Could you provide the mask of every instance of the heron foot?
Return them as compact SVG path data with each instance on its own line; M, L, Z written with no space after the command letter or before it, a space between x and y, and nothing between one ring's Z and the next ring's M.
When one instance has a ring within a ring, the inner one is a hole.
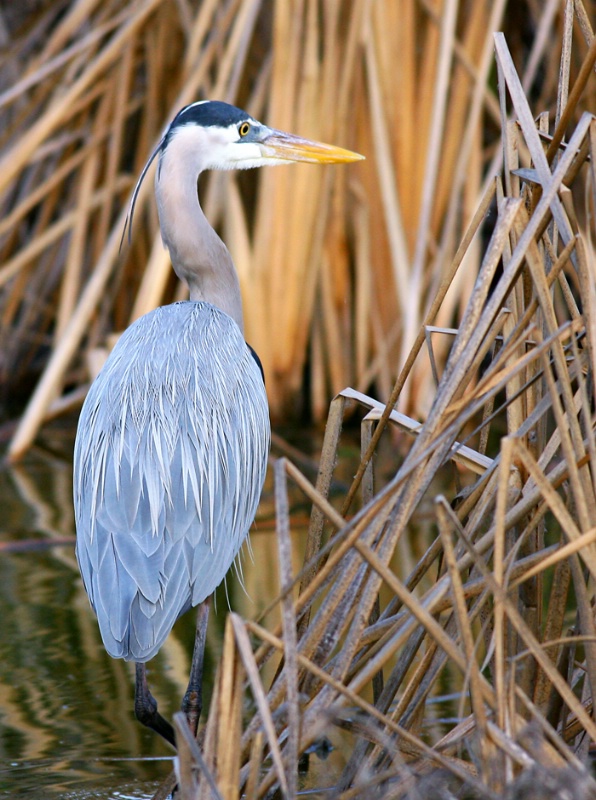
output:
M175 735L173 727L158 711L157 702L150 692L148 686L146 678L146 667L144 663L136 663L135 701L134 706L135 715L138 721L155 731L173 746L176 747Z

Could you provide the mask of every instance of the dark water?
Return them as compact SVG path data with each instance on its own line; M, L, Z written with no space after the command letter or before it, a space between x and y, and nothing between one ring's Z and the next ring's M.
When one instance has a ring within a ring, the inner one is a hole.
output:
M20 467L0 469L0 734L0 797L57 798L149 798L170 770L171 749L136 721L133 712L133 665L111 659L103 649L95 619L85 594L74 557L74 530L71 493L72 468L71 454L73 432L71 428L47 434L43 446L31 453ZM253 616L277 594L276 545L273 529L272 489L268 484L251 539L255 569L249 556L244 559L244 590L235 578L228 579L227 592L219 591L209 630L206 675L209 684L216 666L228 604L242 614ZM194 614L190 612L178 622L162 651L148 665L149 684L165 716L175 713L185 690L194 635ZM298 529L306 511L298 504L293 507Z

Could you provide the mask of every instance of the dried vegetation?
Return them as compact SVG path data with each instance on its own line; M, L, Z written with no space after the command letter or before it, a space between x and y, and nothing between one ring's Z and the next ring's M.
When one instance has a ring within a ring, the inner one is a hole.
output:
M398 370L410 350L442 276L470 222L486 181L500 164L498 101L488 79L494 70L492 32L503 27L537 29L522 80L536 92L538 66L548 108L556 88L557 58L545 58L561 24L558 0L539 12L508 10L505 0L432 3L408 0L398 2L275 0L130 0L126 4L115 0L56 0L42 5L19 36L7 32L0 65L0 334L0 395L13 415L28 402L10 449L13 460L26 450L45 420L77 404L113 336L154 306L184 296L160 242L150 180L144 186L131 246L118 253L123 222L134 182L165 125L180 106L201 96L233 101L274 126L365 152L367 161L349 169L302 166L246 174L210 175L201 191L203 205L231 249L239 271L246 309L247 337L264 362L272 412L278 419L306 408L323 420L331 397L348 385L387 400ZM401 409L425 416L434 388L428 360L415 364L401 398ZM466 275L457 276L437 315L437 324L451 324L455 312L465 303L481 254L477 243L467 254ZM526 57L527 43L512 42L519 63Z
M596 45L583 2L530 3L526 21L534 34L521 69L510 55L516 39L499 34L506 2L275 3L269 42L259 2L203 3L194 17L189 4L83 2L66 8L42 55L0 99L7 120L0 182L5 210L2 231L3 324L13 326L20 360L33 350L32 329L53 350L13 446L19 453L68 382L83 350L155 304L178 294L159 243L148 188L141 198L146 215L127 254L117 258L124 206L133 180L170 110L201 93L236 100L276 125L351 147L369 155L361 171L262 170L245 205L234 177L211 180L204 197L234 251L247 301L250 339L264 357L275 410L285 408L301 382L308 350L312 407L319 413L333 390L318 478L314 487L286 458L275 462L275 490L281 591L274 615L253 622L231 613L201 752L179 719L178 778L184 797L259 798L275 790L295 798L301 775L341 733L343 760L327 770L326 796L337 798L596 797L586 760L596 736L592 687L596 686L596 526L594 404L596 293L594 250L596 121L581 108L593 106ZM362 463L341 508L328 498L344 417L362 411ZM298 485L313 505L304 568L293 574L287 483ZM375 481L373 453L394 428L411 434L411 445L392 479ZM424 554L404 570L407 533L422 504L432 509L433 535ZM449 687L452 719L440 722L431 706ZM84 38L71 41L83 7L90 20ZM435 490L455 480L458 488L448 498ZM386 404L362 393L374 382ZM252 48L267 43L256 65ZM133 129L137 147L125 149ZM140 276L133 263L149 265Z

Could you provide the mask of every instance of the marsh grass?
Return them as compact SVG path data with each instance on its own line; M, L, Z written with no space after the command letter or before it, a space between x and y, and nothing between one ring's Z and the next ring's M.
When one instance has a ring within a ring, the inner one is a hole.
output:
M247 305L248 337L264 359L274 412L293 403L308 359L312 408L329 409L318 477L313 485L288 458L274 464L280 587L277 623L230 614L201 750L189 740L180 717L178 777L183 797L259 798L275 791L294 798L311 750L340 730L348 743L342 765L325 786L331 797L520 797L539 787L541 797L596 796L585 758L596 735L592 689L596 680L596 633L593 609L596 550L594 391L596 308L593 241L596 122L580 108L593 97L596 43L583 2L543 3L525 67L517 67L505 35L493 33L502 23L506 3L417 3L273 3L266 33L260 3L243 1L161 4L154 0L122 4L84 2L45 12L15 49L27 68L0 102L5 121L0 189L2 196L2 321L14 334L2 357L26 363L44 345L50 356L11 446L15 458L29 443L66 388L85 384L83 354L156 304L180 295L158 239L149 181L142 190L131 248L117 255L129 190L164 122L178 106L203 94L236 101L273 124L360 150L369 156L359 172L280 170L255 175L252 207L243 204L235 179L225 175L206 186L205 205L233 249ZM346 415L362 418L362 463L340 503L328 499ZM288 483L296 483L312 506L305 562L296 575L291 565ZM422 557L404 570L405 535L422 504L432 508L435 536ZM408 453L387 482L375 477L374 452L394 428L412 437ZM458 700L452 722L437 725L427 701L443 695L446 685ZM436 495L435 484L445 472L459 481L453 496ZM251 57L260 42L262 62Z

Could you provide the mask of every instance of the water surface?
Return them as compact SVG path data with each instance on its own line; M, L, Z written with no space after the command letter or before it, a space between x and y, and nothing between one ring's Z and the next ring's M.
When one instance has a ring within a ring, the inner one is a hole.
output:
M169 771L172 751L159 737L139 724L133 715L134 665L110 658L103 649L96 621L83 588L74 553L74 526L71 491L73 427L53 429L19 467L0 469L0 715L0 797L61 798L149 798ZM228 604L238 612L253 616L277 594L276 545L273 529L272 490L268 484L251 538L254 557L244 556L244 589L233 575L227 582L227 591L219 590L209 627L206 672L206 702L220 647ZM163 714L170 717L177 710L186 687L194 636L194 612L179 620L161 652L149 663L148 678ZM299 522L305 513L298 503L293 511Z

